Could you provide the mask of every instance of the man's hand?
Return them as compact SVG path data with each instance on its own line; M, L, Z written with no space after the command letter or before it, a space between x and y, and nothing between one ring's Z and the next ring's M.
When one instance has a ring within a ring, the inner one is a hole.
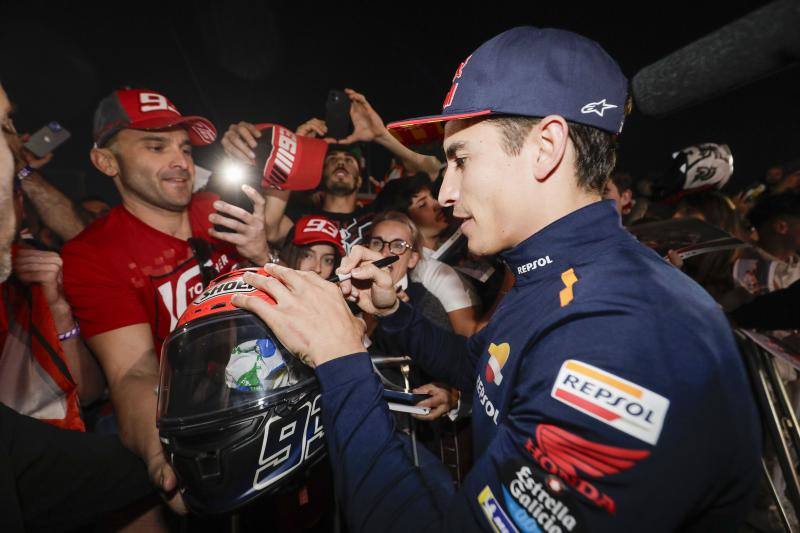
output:
M262 265L269 260L269 246L267 242L267 234L264 215L265 200L257 191L248 185L242 185L242 190L253 201L254 207L252 214L239 207L218 200L213 203L218 212L230 215L230 217L215 213L209 214L209 219L212 223L232 229L234 233L216 231L211 227L208 234L215 238L235 245L239 255L256 265Z
M262 135L260 130L253 124L242 121L237 124L232 124L224 135L221 142L224 150L227 155L236 159L247 163L251 165L255 165L255 154L253 150L257 147L257 141Z
M428 415L423 415L413 414L412 416L420 420L431 421L437 419L456 407L458 400L458 393L455 389L450 389L442 385L429 383L412 390L415 393L429 393L431 397L416 404L419 407L430 407L431 409Z
M344 139L337 141L342 144L348 144L361 141L364 142L369 142L373 141L377 138L389 134L382 119L369 103L363 95L351 89L344 89L351 101L350 114L354 129L353 133Z
M167 505L176 513L183 516L189 512L178 489L177 477L174 471L167 461L162 449L160 447L146 461L148 472L152 483L158 490L160 495Z
M364 323L353 316L336 285L326 281L313 272L298 271L273 264L267 264L264 268L271 276L262 276L248 272L244 276L244 281L270 295L277 303L273 305L253 296L235 295L231 300L234 305L254 312L268 325L286 347L305 364L314 367L336 358L365 351L363 343Z
M63 262L58 253L33 249L20 248L14 256L13 267L14 273L20 281L26 284L39 283L42 289L48 304L51 309L59 305L66 304L63 291Z
M336 273L341 275L350 273L353 277L340 283L340 289L346 298L356 303L363 312L379 316L385 316L394 312L399 304L397 293L388 270L376 268L372 262L383 257L380 253L356 244L342 261Z

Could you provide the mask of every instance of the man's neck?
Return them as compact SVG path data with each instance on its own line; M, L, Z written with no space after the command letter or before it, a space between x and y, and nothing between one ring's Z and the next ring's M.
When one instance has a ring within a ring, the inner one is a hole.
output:
M544 207L535 214L537 219L521 227L524 228L518 236L515 246L522 242L532 235L540 231L552 223L584 207L602 200L602 198L599 194L585 191L581 191L576 194L567 194L553 197L551 202L544 202Z
M334 213L341 213L346 214L353 213L356 209L357 204L356 201L356 194L355 192L346 196L337 196L329 194L325 195L322 206L323 210Z
M148 204L137 198L127 195L123 195L122 203L125 209L134 216L149 226L159 231L180 239L185 240L192 236L188 207L179 212L164 209Z

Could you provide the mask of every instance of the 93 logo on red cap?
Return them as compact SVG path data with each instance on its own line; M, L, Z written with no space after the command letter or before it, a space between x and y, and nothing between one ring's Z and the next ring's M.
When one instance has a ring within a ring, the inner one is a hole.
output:
M163 111L171 111L177 114L179 114L178 110L162 95L157 93L151 93L143 92L139 94L140 112Z

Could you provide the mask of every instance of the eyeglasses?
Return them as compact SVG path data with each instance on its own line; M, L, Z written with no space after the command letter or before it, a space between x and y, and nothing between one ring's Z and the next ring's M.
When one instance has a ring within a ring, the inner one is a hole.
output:
M368 246L372 251L382 252L384 246L388 245L390 254L401 256L407 250L413 248L404 239L397 239L390 241L386 241L379 237L372 237L369 241Z
M191 237L187 241L198 264L200 269L201 277L203 288L205 288L220 274L213 265L211 258L212 251L211 246L207 241L199 238Z

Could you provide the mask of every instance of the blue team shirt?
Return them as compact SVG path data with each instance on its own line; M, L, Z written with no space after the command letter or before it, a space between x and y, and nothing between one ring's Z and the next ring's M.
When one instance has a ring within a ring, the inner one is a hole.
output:
M396 434L367 354L355 354L323 364L316 370L322 387L322 413L338 493L350 531L472 530L542 532L605 531L732 531L743 520L755 494L759 472L760 425L741 360L729 326L721 310L702 288L635 240L621 227L611 202L597 202L561 218L502 255L517 279L485 329L468 339L437 329L407 305L380 322L384 330L398 339L427 373L462 390L462 399L471 396L475 464L457 493L445 470L428 457L424 468L415 468L404 440Z

